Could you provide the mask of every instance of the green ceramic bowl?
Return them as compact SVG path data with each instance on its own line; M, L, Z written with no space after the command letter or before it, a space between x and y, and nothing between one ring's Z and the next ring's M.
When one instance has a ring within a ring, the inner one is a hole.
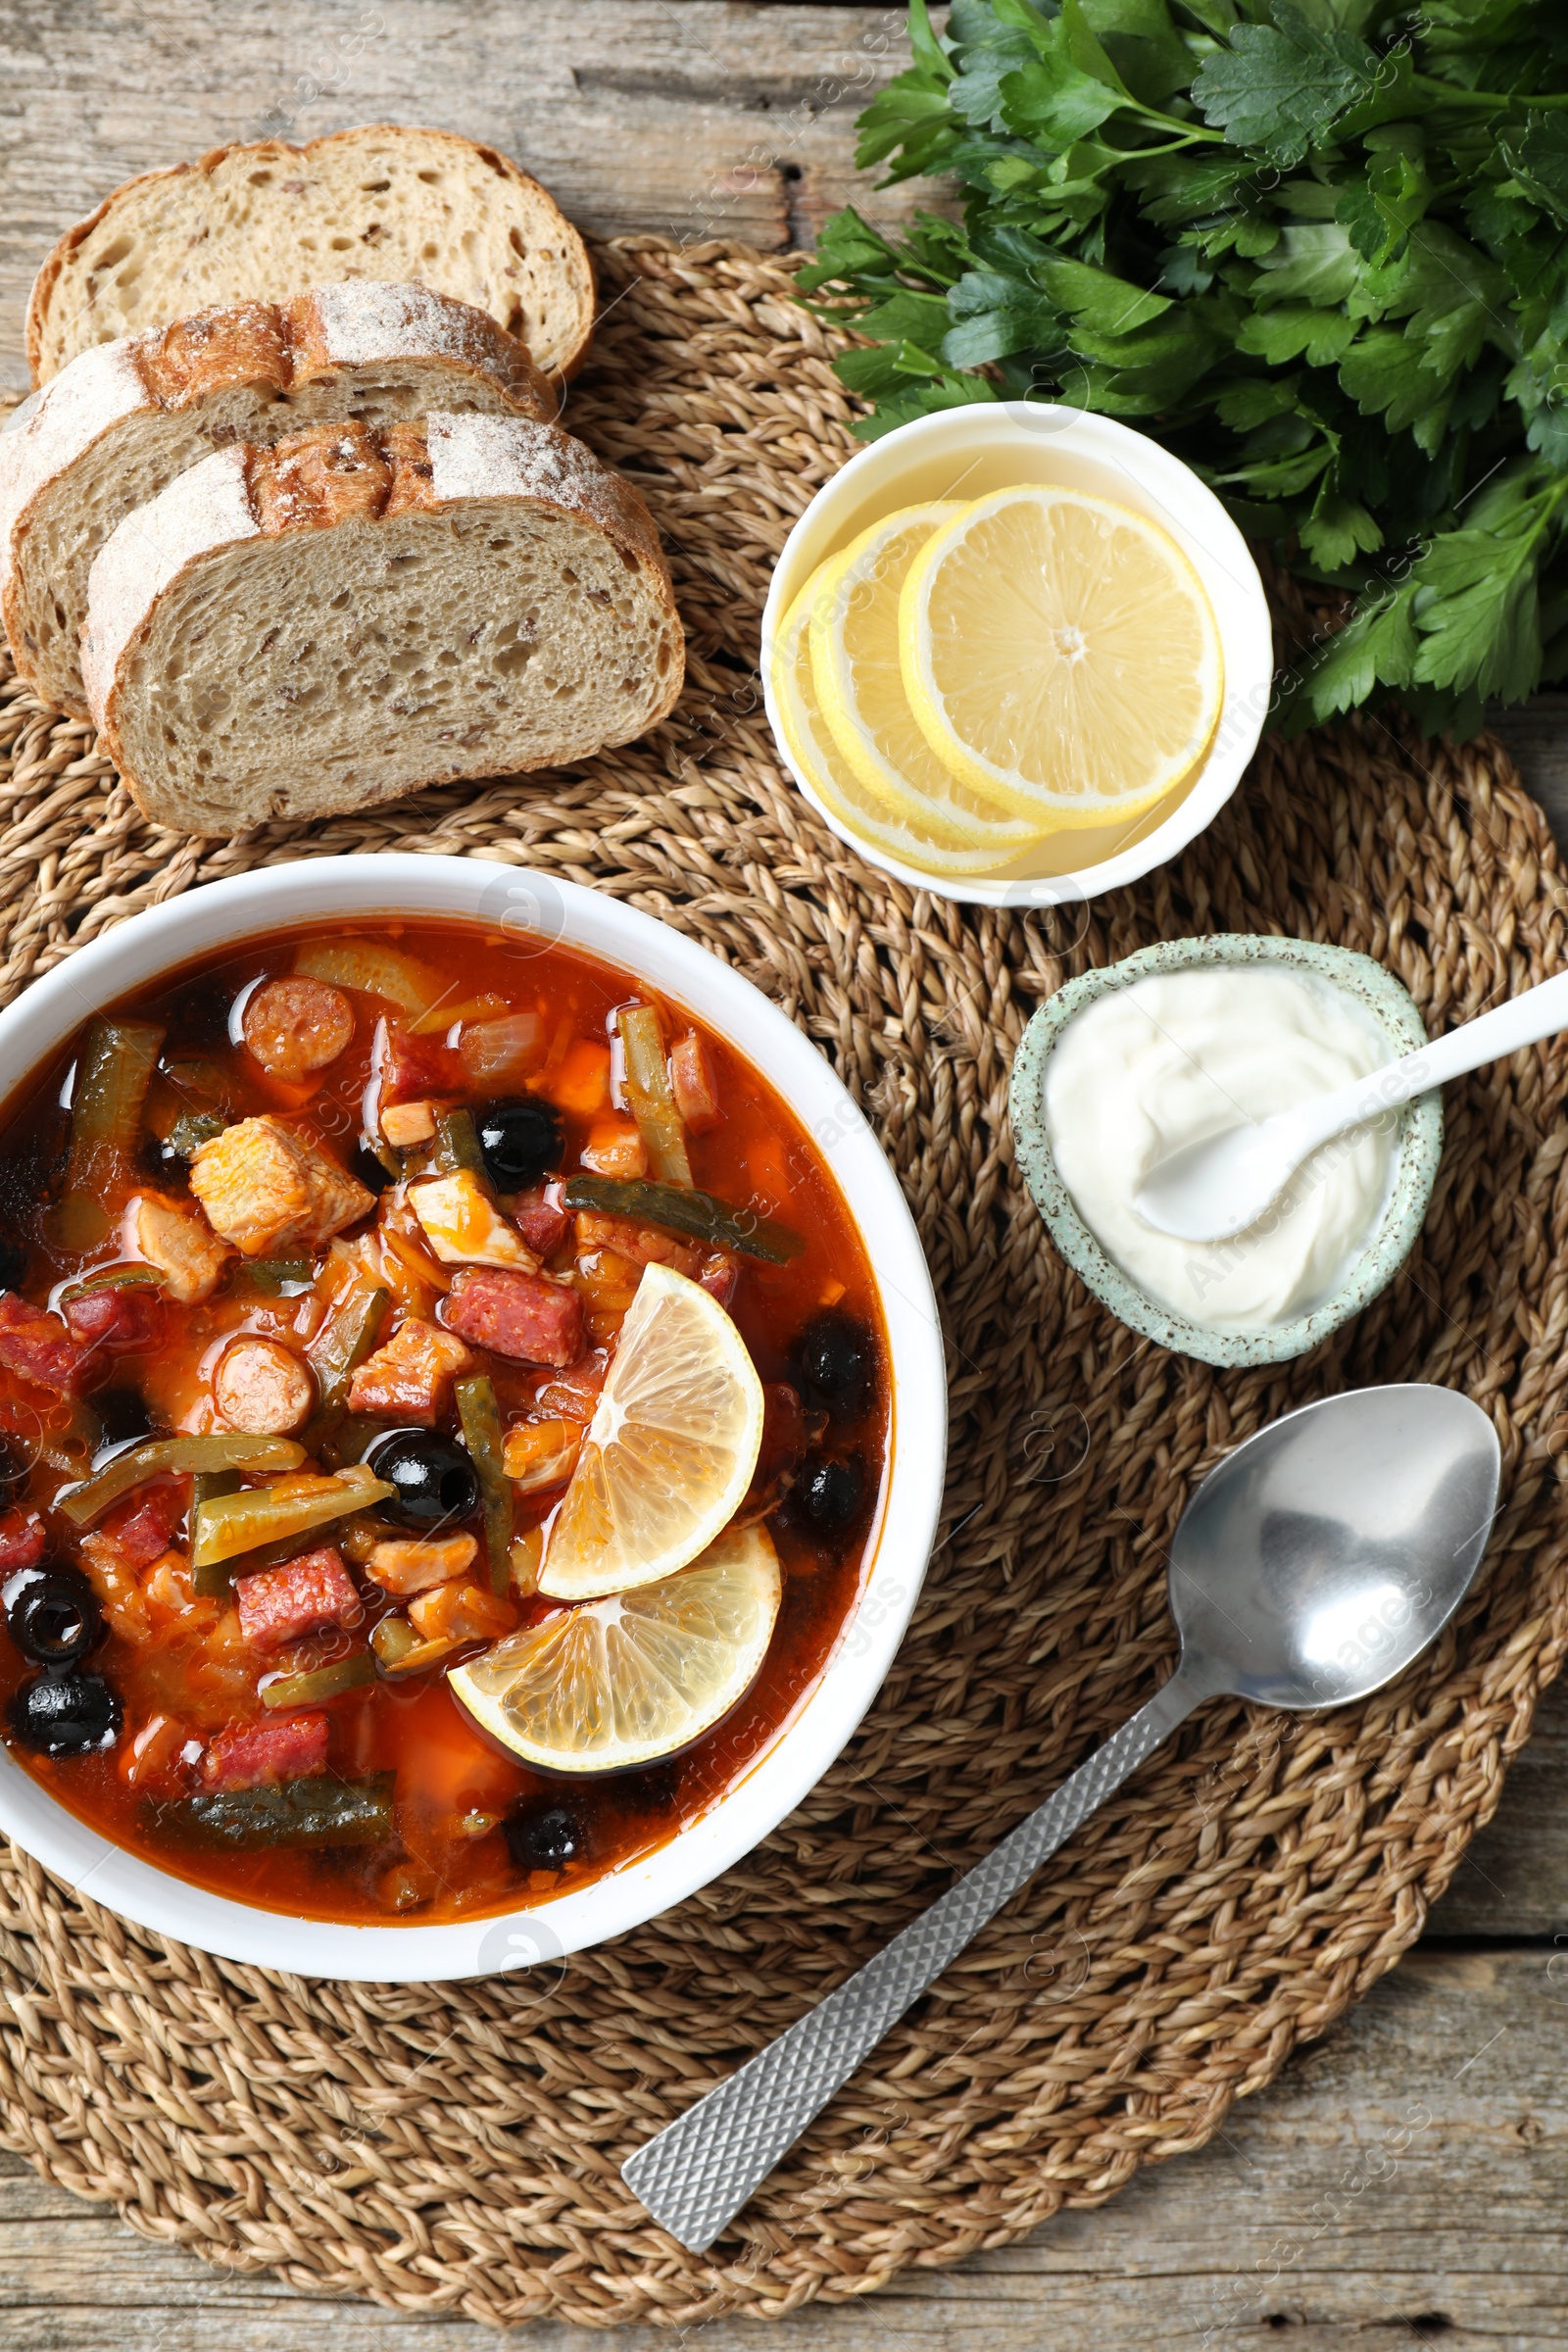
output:
M1063 986L1032 1019L1016 1055L1010 1090L1010 1110L1018 1162L1059 1252L1093 1291L1127 1326L1171 1349L1222 1367L1242 1367L1281 1361L1303 1353L1367 1305L1391 1281L1412 1249L1430 1202L1444 1139L1441 1091L1433 1091L1398 1110L1392 1186L1380 1223L1335 1294L1308 1314L1283 1324L1244 1333L1218 1331L1189 1320L1141 1292L1108 1256L1079 1216L1054 1165L1044 1115L1044 1080L1049 1057L1068 1023L1091 1003L1143 977L1208 965L1268 964L1314 975L1350 995L1387 1034L1392 1060L1428 1043L1420 1013L1403 986L1377 961L1348 950L1269 936L1219 935L1157 944L1111 966L1087 972Z

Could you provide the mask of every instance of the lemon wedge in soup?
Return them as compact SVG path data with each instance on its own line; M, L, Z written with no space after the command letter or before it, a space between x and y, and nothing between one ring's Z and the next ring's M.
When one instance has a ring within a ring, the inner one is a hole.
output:
M726 1715L754 1681L768 1647L780 1604L781 1579L775 1548L763 1528L726 1531L692 1566L650 1585L564 1608L506 1639L483 1656L452 1671L448 1685L480 1727L524 1761L545 1770L579 1774L632 1768L686 1747Z
M669 1267L654 1262L644 1269L575 1469L549 1536L538 1591L554 1598L576 1599L613 1594L668 1576L704 1552L734 1515L750 1485L760 1446L764 1405L760 1380L735 1323L710 1293Z

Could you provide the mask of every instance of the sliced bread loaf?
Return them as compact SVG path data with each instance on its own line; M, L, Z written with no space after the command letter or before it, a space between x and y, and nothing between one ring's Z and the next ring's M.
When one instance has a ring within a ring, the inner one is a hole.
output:
M553 418L554 393L521 347L484 313L416 283L393 285L358 281L320 288L281 306L254 302L211 312L80 353L33 398L27 418L0 437L0 610L19 672L42 699L78 716L87 716L78 652L91 564L116 525L216 447L237 440L263 445L315 422L355 418L373 427L410 419L433 409Z
M683 678L683 638L658 535L639 495L579 443L551 425L493 416L439 415L375 433L357 423L312 429L263 449L237 444L203 461L118 527L92 566L82 662L90 710L121 771L147 816L186 831L226 834L278 817L314 817L364 808L435 782L555 765L638 736L672 708Z
M583 241L544 189L505 156L451 133L379 125L345 130L297 147L275 140L219 148L200 160L129 180L58 240L37 273L27 311L27 353L35 383L49 380L79 351L215 306L230 306L260 294L277 300L342 280L420 281L483 311L526 344L538 368L569 376L585 355L593 322L593 275Z

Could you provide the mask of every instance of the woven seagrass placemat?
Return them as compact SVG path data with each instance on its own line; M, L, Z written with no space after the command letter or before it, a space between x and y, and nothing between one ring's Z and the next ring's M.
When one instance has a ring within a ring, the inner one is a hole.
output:
M609 316L567 420L642 482L669 544L694 659L680 713L650 742L556 776L435 792L366 818L197 843L147 828L81 728L0 687L0 994L134 909L238 868L353 849L500 856L598 886L665 917L758 981L828 1054L876 1123L919 1221L951 1334L954 1446L945 1529L907 1640L864 1728L806 1805L727 1878L633 1936L572 1959L558 1983L510 1976L452 1987L335 1987L218 1962L122 1925L15 1852L0 1868L0 2135L53 2178L220 2263L485 2320L690 2321L857 2295L910 2263L944 2264L1115 2192L1141 2164L1194 2148L1399 1956L1484 1819L1568 1637L1568 1516L1555 1461L1568 1433L1564 1044L1539 1048L1447 1091L1448 1142L1422 1243L1392 1290L1312 1357L1278 1370L1226 1376L1140 1342L1100 1309L1054 1256L1011 1161L1004 1114L1007 1067L1028 1015L1070 973L1160 937L1217 928L1329 938L1381 957L1441 1028L1564 965L1568 894L1544 821L1493 745L1451 755L1368 725L1263 752L1246 791L1178 864L1076 916L962 912L886 882L820 831L772 758L753 668L765 578L789 522L850 447L828 338L790 301L783 271L734 248L634 240L601 250ZM710 2257L689 2257L652 2226L616 2177L627 2151L843 1978L1149 1695L1174 1656L1162 1587L1166 1544L1192 1487L1228 1447L1290 1406L1336 1389L1409 1378L1461 1386L1495 1416L1509 1498L1479 1592L1437 1648L1391 1690L1332 1717L1292 1721L1217 1700L1086 1828L904 2023Z

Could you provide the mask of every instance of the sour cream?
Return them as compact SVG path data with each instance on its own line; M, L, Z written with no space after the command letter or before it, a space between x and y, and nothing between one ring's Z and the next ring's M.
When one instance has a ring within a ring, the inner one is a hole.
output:
M1287 1109L1373 1071L1395 1057L1389 1040L1352 998L1313 975L1247 964L1152 974L1097 1000L1067 1025L1047 1061L1044 1097L1047 1131L1056 1167L1080 1216L1108 1255L1145 1296L1193 1322L1225 1331L1257 1330L1297 1318L1328 1299L1372 1237L1387 1204L1393 1173L1392 1135L1367 1129L1334 1140L1303 1164L1290 1188L1256 1225L1226 1243L1192 1244L1158 1232L1139 1214L1133 1203L1149 1173L1172 1152L1223 1130Z

